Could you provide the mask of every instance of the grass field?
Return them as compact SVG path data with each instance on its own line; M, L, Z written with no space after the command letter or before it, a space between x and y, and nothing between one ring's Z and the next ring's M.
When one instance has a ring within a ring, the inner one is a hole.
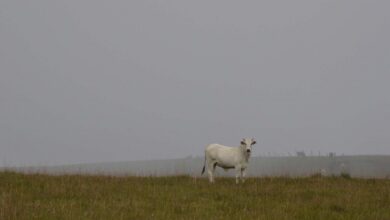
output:
M196 179L186 176L164 177L120 177L71 175L53 176L38 174L22 174L11 172L0 172L0 219L153 219L304 219L381 219L386 220L390 219L390 180L368 179L359 179L336 177L325 177L316 176L305 178L289 178L285 177L269 178L249 178L245 184L236 185L232 178L217 178L217 183L210 185L205 178Z

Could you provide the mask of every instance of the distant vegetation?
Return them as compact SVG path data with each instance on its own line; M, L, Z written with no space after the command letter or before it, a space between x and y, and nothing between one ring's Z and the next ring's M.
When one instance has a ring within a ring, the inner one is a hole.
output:
M348 176L338 177L323 177L319 175L298 178L278 177L249 178L245 184L236 185L233 178L218 178L215 185L210 185L205 178L197 178L186 176L158 177L138 177L126 176L122 177L79 175L63 175L53 176L41 174L23 174L5 171L0 173L0 219L154 219L300 219L351 219L355 220L378 219L390 219L390 179L359 179Z
M257 177L268 176L289 176L293 177L302 176L308 176L319 173L325 176L329 176L347 174L353 177L376 178L390 178L390 156L305 156L273 157L254 157L250 159L250 163L248 169L248 175ZM34 172L54 174L92 174L123 175L146 176L188 175L193 176L199 176L203 165L204 157L187 157L182 159L160 160L136 161L105 163L86 164L59 166L43 167L31 167L9 168L8 169L26 172ZM234 175L234 171L226 172L217 167L217 176L230 176Z

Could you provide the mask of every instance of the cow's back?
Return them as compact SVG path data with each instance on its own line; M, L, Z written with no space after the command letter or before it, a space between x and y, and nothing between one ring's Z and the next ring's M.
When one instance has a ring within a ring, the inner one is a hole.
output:
M228 147L218 144L211 144L206 147L206 154L211 157L213 158L217 158L219 153L222 151L225 151Z

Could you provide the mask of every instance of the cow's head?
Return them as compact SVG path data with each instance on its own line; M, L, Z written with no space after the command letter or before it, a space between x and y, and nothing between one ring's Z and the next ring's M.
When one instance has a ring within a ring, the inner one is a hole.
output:
M252 150L252 146L257 143L256 142L254 139L255 138L243 138L241 142L241 147L244 148L245 152L249 153L250 154Z

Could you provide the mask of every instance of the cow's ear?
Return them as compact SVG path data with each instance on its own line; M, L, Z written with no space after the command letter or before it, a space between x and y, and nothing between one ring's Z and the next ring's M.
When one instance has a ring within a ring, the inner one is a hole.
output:
M256 143L256 141L254 141L253 140L252 145L255 145Z

